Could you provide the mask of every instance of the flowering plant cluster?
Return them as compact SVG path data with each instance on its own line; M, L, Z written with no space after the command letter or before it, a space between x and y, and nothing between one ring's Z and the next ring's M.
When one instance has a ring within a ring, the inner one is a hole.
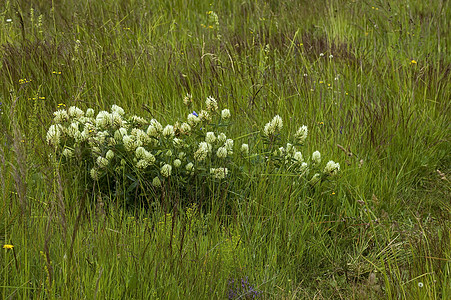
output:
M229 109L219 109L217 101L209 96L205 102L205 110L189 113L184 121L178 121L173 124L162 125L157 119L147 119L134 115L129 115L119 106L113 105L110 111L101 111L96 114L91 108L84 111L74 106L59 109L54 112L53 124L49 127L46 139L56 155L63 163L72 167L79 166L94 181L106 189L112 189L116 192L125 185L128 193L146 190L157 193L165 187L176 187L181 190L194 186L193 183L218 182L229 180L233 176L243 176L245 165L258 168L271 166L273 172L286 171L298 175L314 185L325 177L337 174L340 168L339 164L330 160L320 172L321 154L316 150L310 159L304 159L303 154L296 148L303 145L308 135L307 126L301 126L294 136L293 144L287 143L285 147L281 146L280 133L284 125L281 116L276 116L262 129L263 147L257 148L261 143L255 142L254 150L248 143L237 144L234 139L227 136L226 132L230 124L231 113ZM314 170L318 170L311 178L307 179Z

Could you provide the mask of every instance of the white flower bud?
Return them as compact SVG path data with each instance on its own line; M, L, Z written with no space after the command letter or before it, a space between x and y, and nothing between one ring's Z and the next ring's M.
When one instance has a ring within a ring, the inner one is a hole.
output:
M205 141L210 144L213 144L216 140L216 138L214 132L207 132L206 135Z
M155 177L152 182L152 185L155 187L161 187L161 182L159 178L160 177Z
M177 168L181 166L181 160L177 159L175 159L173 163L175 165L173 166Z
M313 163L318 164L322 163L321 162L321 155L319 151L315 151L312 155L312 159Z
M221 115L222 119L226 120L230 118L231 114L229 109L224 109L221 111Z
M240 151L245 155L248 155L249 153L249 148L248 144L242 144L241 147Z
M226 158L227 156L227 149L224 147L219 147L216 154L218 158Z
M166 164L162 166L160 170L161 175L165 177L169 177L171 174L172 170L172 166L170 164Z

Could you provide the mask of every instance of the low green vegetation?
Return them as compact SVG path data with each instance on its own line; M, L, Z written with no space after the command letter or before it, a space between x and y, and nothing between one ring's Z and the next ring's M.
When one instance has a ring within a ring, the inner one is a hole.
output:
M447 299L451 297L451 144L451 78L450 33L451 8L447 1L261 1L29 1L13 0L0 3L0 188L0 291L2 299L184 299Z

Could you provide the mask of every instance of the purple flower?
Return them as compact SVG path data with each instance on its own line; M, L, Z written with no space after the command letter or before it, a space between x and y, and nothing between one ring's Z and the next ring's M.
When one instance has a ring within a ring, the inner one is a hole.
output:
M198 115L194 110L192 114L196 116L197 118L198 116Z

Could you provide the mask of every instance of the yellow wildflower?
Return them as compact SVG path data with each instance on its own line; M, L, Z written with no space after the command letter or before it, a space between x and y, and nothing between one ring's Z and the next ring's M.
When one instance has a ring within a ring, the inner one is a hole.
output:
M6 244L2 247L5 249L13 249L14 247L14 246L9 244Z

